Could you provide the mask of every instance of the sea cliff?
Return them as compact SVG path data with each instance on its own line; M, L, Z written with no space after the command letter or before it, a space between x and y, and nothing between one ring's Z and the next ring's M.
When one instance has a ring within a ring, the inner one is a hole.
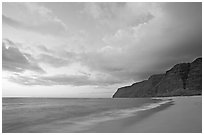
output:
M113 98L125 98L146 97L150 97L171 96L182 96L201 95L202 93L202 58L197 58L191 63L183 63L177 64L163 74L152 75L146 80L132 84L131 86L127 86L119 88L113 96Z

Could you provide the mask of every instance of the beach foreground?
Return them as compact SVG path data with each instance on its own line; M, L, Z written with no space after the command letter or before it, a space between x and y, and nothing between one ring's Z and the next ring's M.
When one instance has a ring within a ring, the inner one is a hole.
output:
M172 102L150 110L141 112L141 113L136 116L126 118L118 120L108 121L101 123L90 129L82 132L112 132L131 133L135 133L133 132L140 133L201 133L202 131L202 96L193 96L191 97L176 97L160 98L163 99L172 99L173 102Z
M179 97L157 98L144 98L108 99L71 99L67 98L63 99L59 98L7 98L3 99L2 124L2 128L4 133L71 133L77 132L84 133L145 133L156 133L160 132L167 133L175 133L179 132L188 133L195 133L202 132L202 96L193 96L191 97Z

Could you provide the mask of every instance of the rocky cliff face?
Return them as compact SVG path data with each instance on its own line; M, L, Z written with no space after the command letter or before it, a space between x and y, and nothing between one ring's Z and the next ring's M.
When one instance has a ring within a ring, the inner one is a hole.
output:
M148 80L143 80L145 81L135 83L130 86L123 87L118 89L117 91L113 96L113 98L127 98L142 97L146 97L167 96L172 96L193 95L198 95L202 94L202 58L198 58L191 63L181 63L176 65L165 73L165 74L152 75Z

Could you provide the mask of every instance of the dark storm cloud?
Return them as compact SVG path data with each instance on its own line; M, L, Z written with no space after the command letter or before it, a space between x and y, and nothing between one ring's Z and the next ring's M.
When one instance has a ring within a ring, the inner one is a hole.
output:
M191 62L196 58L202 56L202 3L168 3L164 5L164 12L166 12L169 17L171 23L169 24L171 29L166 29L164 34L165 35L161 37L161 40L166 38L163 43L166 47L161 50L155 52L156 61L150 67L146 68L147 73L149 70L151 74L156 73L163 73L167 70L175 65L175 64L185 62Z
M30 77L19 75L12 76L8 77L8 80L19 84L26 85L42 85L46 86L59 85L63 85L80 86L106 86L114 84L121 83L119 80L115 80L111 78L102 79L92 79L89 77L85 75L62 75L44 76L34 76Z
M85 54L83 62L87 65L94 70L96 70L107 73L119 78L125 82L129 80L139 81L145 79L147 79L150 75L155 74L166 73L164 72L175 65L175 64L183 62L191 62L196 58L202 56L202 3L161 3L161 12L162 10L160 17L156 16L141 28L140 32L144 35L137 34L141 38L134 37L132 43L129 39L133 35L127 31L120 31L124 33L124 38L122 34L121 37L126 41L127 47L121 51L122 53L113 52L109 53L99 53L97 52L93 53ZM123 43L122 45L121 42L116 42L116 45L112 47L123 47Z
M192 56L201 55L202 53L202 7L202 3L197 2L193 3L169 3L164 7L166 11L170 17L172 21L172 29L168 35L169 31L165 31L167 32L167 36L173 37L174 41L166 48L169 50L169 54L166 50L164 53L168 55L171 53L176 56L181 55L188 55Z
M41 73L42 73L46 72L36 64L38 63L31 62L26 55L19 50L12 41L6 39L7 43L3 41L2 46L2 69L5 70L15 72L22 72L26 70L29 70Z

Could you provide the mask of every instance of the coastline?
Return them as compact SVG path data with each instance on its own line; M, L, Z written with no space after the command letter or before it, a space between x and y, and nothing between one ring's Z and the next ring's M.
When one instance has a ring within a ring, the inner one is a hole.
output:
M156 108L145 111L140 112L133 116L117 120L112 120L100 123L91 128L87 130L79 131L82 133L137 133L201 133L202 131L202 96L187 96L183 97L159 97L156 99L170 99L173 101L172 102L164 104Z

